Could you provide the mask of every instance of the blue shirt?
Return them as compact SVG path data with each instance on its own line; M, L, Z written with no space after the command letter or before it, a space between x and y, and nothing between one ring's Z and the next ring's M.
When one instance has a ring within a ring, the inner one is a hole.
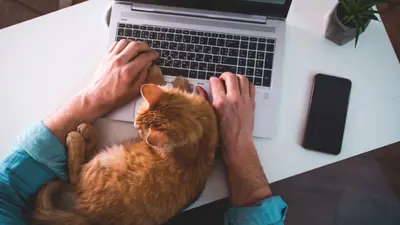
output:
M32 208L35 196L42 185L51 180L56 179L61 179L66 180L67 176L65 168L66 164L66 155L64 147L50 131L50 130L41 123L37 123L31 127L19 137L19 142L8 156L4 160L0 161L0 224L17 225L23 225L27 224L26 217ZM286 204L280 197L276 196L264 200L251 207L242 207L229 209L225 216L225 224L242 225L282 225L288 208Z

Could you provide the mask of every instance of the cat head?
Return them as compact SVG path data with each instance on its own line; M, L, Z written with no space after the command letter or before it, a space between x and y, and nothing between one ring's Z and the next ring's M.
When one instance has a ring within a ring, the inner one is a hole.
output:
M184 92L174 88L161 87L153 84L146 84L141 87L141 94L144 100L143 104L138 112L135 124L139 131L140 136L146 141L148 145L160 150L170 151L180 147L194 145L198 143L203 134L203 127L198 118L204 119L210 111L208 107L211 107L202 97Z

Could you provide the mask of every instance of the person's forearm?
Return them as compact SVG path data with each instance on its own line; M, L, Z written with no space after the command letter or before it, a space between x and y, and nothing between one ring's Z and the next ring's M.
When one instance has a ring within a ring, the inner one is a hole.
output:
M272 195L272 192L264 173L254 145L251 139L234 151L229 152L235 155L224 155L226 167L227 167L228 179L230 190L230 197L233 206L250 206Z
M72 99L64 106L58 110L53 114L43 121L43 123L57 138L61 143L65 145L65 141L67 134L71 131L76 129L79 124L84 123L92 123L106 112L101 108L105 108L105 107L97 105L88 94L80 93Z

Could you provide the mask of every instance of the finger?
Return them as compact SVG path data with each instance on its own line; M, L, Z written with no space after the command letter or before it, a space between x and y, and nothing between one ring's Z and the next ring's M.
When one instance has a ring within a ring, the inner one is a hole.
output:
M151 51L148 52L140 54L134 60L130 61L127 65L127 69L130 71L132 71L132 80L133 82L135 80L137 75L145 68L150 66L153 63L151 62L159 57L158 53Z
M119 41L118 41L112 52L115 55L119 54L130 42L129 40L123 39Z
M113 42L113 43L110 47L108 53L111 53L117 44L119 42Z
M210 81L210 85L213 102L219 100L221 100L226 94L224 86L221 80L215 77L211 77L209 81Z
M136 57L141 53L151 51L150 47L145 43L141 42L136 42L132 41L117 55L123 59L123 61L128 62L132 60L132 59Z
M247 78L245 76L238 74L237 76L238 78L240 91L243 97L244 96L249 97L250 95L249 90L250 86L249 88L249 82Z
M132 89L135 95L139 93L140 88L144 83L146 79L149 72L149 68L151 65L150 63L148 66L143 69L142 69L134 81Z
M252 101L253 105L255 105L255 86L252 84L250 84L249 87L249 92L250 98Z
M238 80L237 76L232 73L228 72L225 72L218 78L225 81L226 88L228 97L236 98L238 99L240 95L240 91L239 87Z
M195 87L195 88L198 94L204 98L205 100L209 102L209 99L207 93L202 87L198 86Z

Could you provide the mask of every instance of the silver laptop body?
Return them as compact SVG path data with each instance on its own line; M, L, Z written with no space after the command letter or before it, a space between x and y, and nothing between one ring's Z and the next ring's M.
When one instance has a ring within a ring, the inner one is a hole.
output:
M210 87L206 76L218 76L222 70L232 68L234 72L248 74L248 76L256 86L256 105L254 131L254 137L271 138L277 135L279 106L282 77L285 28L285 20L291 1L286 1L285 6L280 5L281 17L275 11L274 16L264 15L254 15L238 12L221 11L206 9L179 7L173 4L169 5L163 1L163 5L132 2L114 1L112 8L109 30L109 44L117 40L124 38L149 42L153 49L157 49L163 56L165 60L161 62L164 75L167 82L172 82L178 74L169 74L177 71L185 74L190 83L194 86L198 85L202 87L210 94ZM106 118L123 121L134 122L136 112L142 101L140 98L124 106L109 113ZM242 0L237 4L252 5L249 8L262 4L271 5L271 2L284 0ZM174 50L178 50L178 55L168 56L165 52L171 54ZM221 53L221 57L215 54L211 57L207 53ZM207 64L205 71L200 70L199 65L203 68ZM204 44L214 44L206 48ZM165 42L176 42L176 45L169 43ZM246 52L246 41L252 46L247 45ZM186 36L185 40L179 39ZM235 49L239 42L239 48ZM159 36L163 40L158 40ZM194 46L195 50L190 48Z

